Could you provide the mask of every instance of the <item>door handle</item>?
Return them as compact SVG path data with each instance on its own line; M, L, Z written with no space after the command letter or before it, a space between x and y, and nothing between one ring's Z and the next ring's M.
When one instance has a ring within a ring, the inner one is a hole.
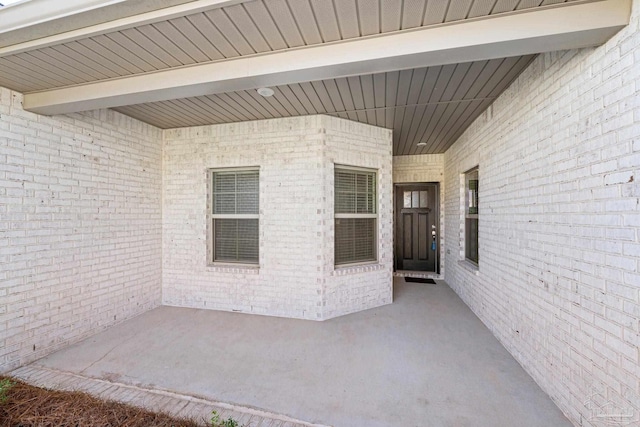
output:
M432 233L431 231L432 237L432 242L431 249L434 251L436 251L437 246L436 239L436 234L435 225L432 225Z

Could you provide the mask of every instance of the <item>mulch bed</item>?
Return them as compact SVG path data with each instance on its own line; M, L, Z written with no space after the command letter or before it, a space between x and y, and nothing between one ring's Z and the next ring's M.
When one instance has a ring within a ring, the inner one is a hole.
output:
M35 387L14 379L0 376L0 383L4 380L10 380L13 384L4 394L0 392L0 427L150 427L201 427L205 425L192 420L176 418L166 414L152 412L125 404L111 401L106 401L81 392L56 391Z

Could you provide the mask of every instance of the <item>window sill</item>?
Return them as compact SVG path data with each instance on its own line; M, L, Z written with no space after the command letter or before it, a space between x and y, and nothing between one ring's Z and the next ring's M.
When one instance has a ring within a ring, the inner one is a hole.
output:
M259 265L251 264L229 263L219 262L207 263L207 269L210 271L225 273L233 273L258 274L260 269Z
M385 266L375 261L370 262L366 263L353 264L334 267L334 271L331 272L331 276L341 276L362 273L375 271L379 271L385 269Z
M480 272L479 271L479 265L475 264L472 262L466 259L458 261L458 265L469 272L478 276Z

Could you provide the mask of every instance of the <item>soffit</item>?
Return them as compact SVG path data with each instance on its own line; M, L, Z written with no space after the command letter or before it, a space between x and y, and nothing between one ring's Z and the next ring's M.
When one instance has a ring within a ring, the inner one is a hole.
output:
M25 93L25 109L29 97L33 99L52 89L87 94L89 86L115 83L122 89L125 80L143 78L144 82L134 88L147 89L148 77L166 83L175 90L167 97L132 97L123 102L83 108L73 101L75 110L115 106L116 110L163 129L313 114L326 114L393 129L393 154L404 155L444 152L529 64L537 52L559 48L553 43L538 50L520 48L509 54L466 53L456 60L445 54L435 62L420 62L407 66L394 62L377 69L367 65L352 73L346 68L312 77L299 70L296 75L271 82L276 95L262 99L253 89L264 84L252 79L235 87L223 84L215 90L185 93L174 80L166 79L163 74L216 67L222 64L236 71L240 79L251 72L235 65L239 62L321 48L326 44L344 40L368 41L377 34L389 34L375 37L378 47L380 38L393 37L446 28L455 36L461 33L451 29L460 23L468 27L476 23L492 24L488 20L522 16L538 10L557 18L555 7L575 17L570 8L599 3L578 0L203 0L188 2L177 0L156 0L160 3L183 4L188 13L175 13L167 8L157 15L163 18L134 19L132 25L107 22L105 32L99 25L80 36L60 34L62 42L34 40L35 47L0 49L0 85ZM602 43L615 30L607 30L586 42L581 33L568 31L566 49ZM507 25L501 31L517 33L522 26ZM466 32L465 38L478 38L487 32ZM347 41L326 46L335 55L334 46L354 43ZM107 99L114 94L107 91L99 96ZM416 45L435 45L429 39ZM383 53L384 58L394 57L393 52ZM171 99L180 96L199 95L180 99ZM214 81L219 73L207 76Z
M50 0L30 0L26 3L22 3L8 8L0 9L0 48L36 39L63 33L147 12L190 2L191 0L77 0L75 2L63 1L54 2Z
M93 36L6 56L0 58L0 85L25 93L103 80L237 57L355 38L428 26L568 2L573 0L308 0L254 0L149 24Z
M535 56L528 56L481 61L332 79L273 87L275 96L265 98L250 90L133 105L115 108L119 112L162 128L205 125L314 114L327 114L382 127L393 129L393 155L441 153L447 150L460 135L526 67ZM417 146L417 142L426 142L425 146Z

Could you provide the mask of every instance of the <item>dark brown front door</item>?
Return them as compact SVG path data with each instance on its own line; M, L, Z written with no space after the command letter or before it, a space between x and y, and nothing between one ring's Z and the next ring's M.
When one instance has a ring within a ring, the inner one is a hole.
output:
M438 184L409 184L396 186L396 237L395 254L397 270L410 270L432 272L437 272L438 263L437 261L439 245L438 212L439 197L438 192Z

